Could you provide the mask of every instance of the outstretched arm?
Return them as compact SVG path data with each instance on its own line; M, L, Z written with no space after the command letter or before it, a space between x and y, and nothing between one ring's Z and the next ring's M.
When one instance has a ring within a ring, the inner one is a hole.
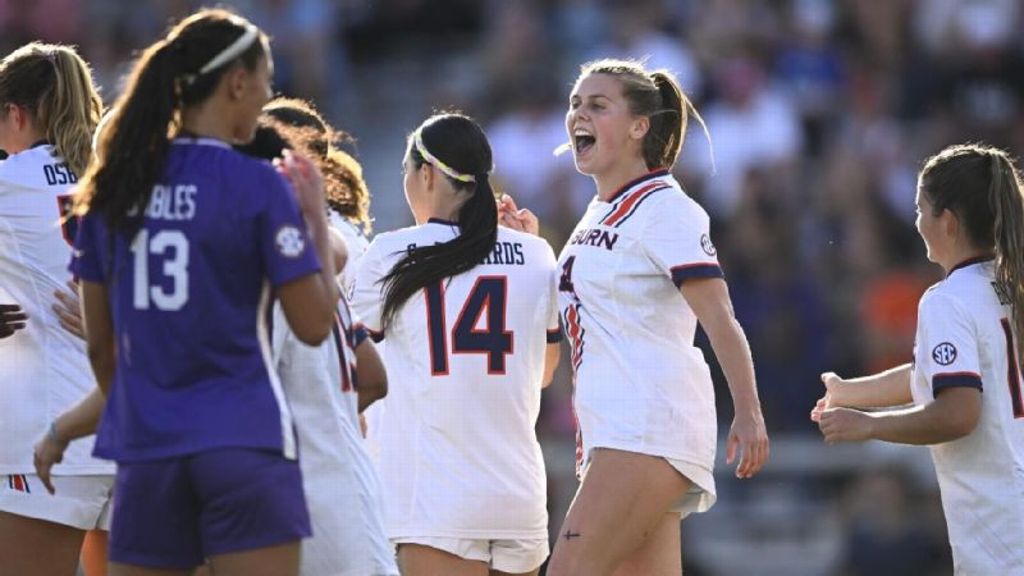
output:
M867 413L845 408L834 408L826 410L820 415L819 426L827 442L831 443L874 439L897 443L919 445L931 445L952 441L970 434L976 427L981 412L982 392L974 387L957 387L943 390L932 403L903 410L875 413Z

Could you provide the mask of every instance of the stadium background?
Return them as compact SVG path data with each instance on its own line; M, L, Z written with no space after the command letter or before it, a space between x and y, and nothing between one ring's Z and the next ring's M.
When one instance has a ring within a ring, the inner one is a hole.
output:
M825 447L807 415L821 389L817 374L827 369L852 377L910 360L918 296L941 272L927 261L913 228L915 175L924 157L951 143L972 139L1019 150L1024 142L1022 4L1013 0L250 0L227 2L273 35L277 91L310 99L357 141L347 144L365 166L378 231L410 223L401 190L400 166L406 133L434 109L459 108L484 122L495 149L497 179L518 202L540 215L544 234L558 250L594 191L588 179L575 173L570 157L551 154L565 138L563 124L567 95L581 62L600 56L648 57L649 65L673 69L707 121L713 147L692 123L677 172L686 189L706 207L740 321L750 338L773 448L768 468L754 480L737 482L719 461L719 503L712 511L683 522L683 549L687 575L926 575L952 572L932 465L925 449L872 445ZM109 104L134 51L155 39L168 22L200 5L186 0L0 0L0 48L4 54L30 39L76 44L91 63ZM569 375L564 368L546 394L538 429L548 463L552 530L556 530L575 488ZM732 416L728 392L717 372L720 430L725 431Z

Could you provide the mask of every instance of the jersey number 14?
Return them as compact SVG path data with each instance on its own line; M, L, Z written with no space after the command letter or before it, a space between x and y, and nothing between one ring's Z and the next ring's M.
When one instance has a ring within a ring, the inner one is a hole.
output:
M463 304L451 333L451 350L453 354L470 353L487 355L488 375L504 375L506 368L506 355L513 353L514 333L506 329L507 281L506 276L480 276ZM444 286L442 280L425 288L432 376L440 376L449 374L448 341ZM483 329L477 329L477 324L486 310L486 323Z

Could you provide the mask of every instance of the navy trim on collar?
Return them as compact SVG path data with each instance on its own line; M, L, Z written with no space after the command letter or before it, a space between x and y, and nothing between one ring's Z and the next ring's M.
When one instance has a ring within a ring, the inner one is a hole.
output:
M949 277L953 272L971 265L977 264L993 260L995 256L979 256L970 258L958 264L951 268L949 272L946 276Z
M456 222L455 222L439 218L432 217L427 219L427 223L433 223L445 225L458 227L460 225Z
M620 187L606 202L611 203L617 200L626 192L637 185L645 181L659 177L669 175L669 169L658 169L652 171L629 182Z
M29 149L50 145L49 141L45 139L43 139L36 142L29 146Z

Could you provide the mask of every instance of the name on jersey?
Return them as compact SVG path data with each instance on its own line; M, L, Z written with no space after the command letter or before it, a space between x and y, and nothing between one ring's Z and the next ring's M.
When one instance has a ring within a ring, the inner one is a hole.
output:
M990 283L1001 305L1010 305L1012 301L1010 296L1009 291L1006 286L1000 283L994 281Z
M604 248L610 251L612 250L619 237L618 233L599 229L581 229L570 240L570 245L584 245Z
M525 259L522 244L517 242L496 242L494 249L481 262L481 264L488 265L525 265ZM406 249L410 251L416 248L417 244L409 244Z
M196 207L195 196L197 192L197 186L190 184L180 184L172 186L157 184L154 188L146 212L146 217L157 220L176 221L189 220L193 219L196 213ZM134 215L134 209L128 215Z
M60 162L62 163L47 164L43 166L44 171L44 175L48 185L52 186L74 184L78 181L77 177L66 162Z

